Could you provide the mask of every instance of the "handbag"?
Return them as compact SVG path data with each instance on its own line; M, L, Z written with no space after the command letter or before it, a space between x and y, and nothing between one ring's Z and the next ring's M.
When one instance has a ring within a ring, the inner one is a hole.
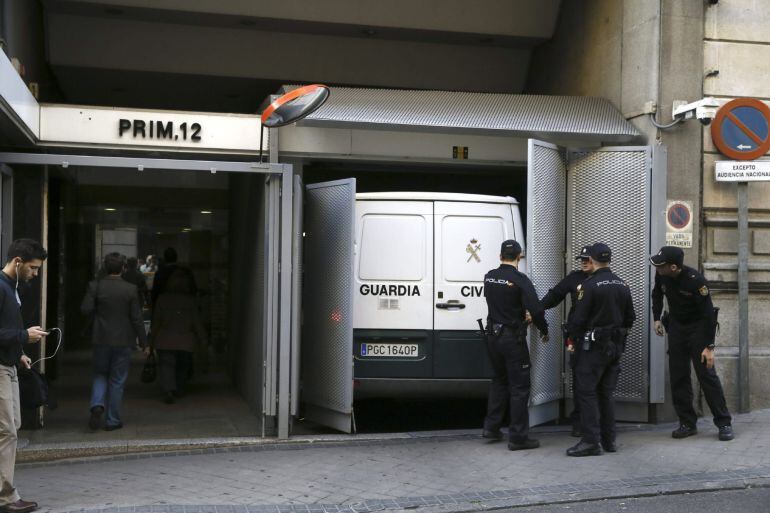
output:
M18 378L20 401L22 407L26 409L31 409L40 407L48 404L49 400L48 380L39 372L35 368L28 369L22 366L18 370Z
M141 377L141 383L151 383L155 381L157 376L157 366L155 354L153 351L147 357L142 370Z

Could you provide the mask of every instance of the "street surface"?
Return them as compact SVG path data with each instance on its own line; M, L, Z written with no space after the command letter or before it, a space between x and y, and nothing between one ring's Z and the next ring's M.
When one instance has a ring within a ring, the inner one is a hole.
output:
M297 437L286 443L269 441L252 446L137 455L123 454L102 459L22 464L17 467L16 482L24 498L39 501L44 511L102 510L106 513L356 513L419 508L427 512L463 511L575 501L770 485L770 409L735 416L735 441L717 442L717 431L710 421L701 418L698 435L681 441L670 438L672 426L624 426L619 433L619 452L598 457L568 458L563 452L576 441L565 432L536 432L543 447L530 451L508 452L505 443L490 443L481 439L478 430L344 436L324 435Z

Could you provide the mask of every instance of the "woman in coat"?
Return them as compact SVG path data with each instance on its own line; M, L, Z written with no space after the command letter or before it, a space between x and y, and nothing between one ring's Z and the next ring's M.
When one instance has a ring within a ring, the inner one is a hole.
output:
M177 268L170 276L162 294L160 294L153 308L153 313L150 345L158 352L160 380L165 402L171 404L175 402L175 398L184 395L186 383L192 366L193 354L198 344L207 345L206 335L193 293L193 281L189 269Z

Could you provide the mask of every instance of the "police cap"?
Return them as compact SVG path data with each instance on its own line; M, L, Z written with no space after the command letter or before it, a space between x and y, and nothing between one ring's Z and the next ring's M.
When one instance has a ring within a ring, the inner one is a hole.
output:
M598 262L606 263L611 261L611 250L608 245L598 242L590 246L589 253L592 259Z
M521 254L522 249L519 243L513 239L509 239L502 242L500 250L500 254L502 258L513 260Z
M590 253L590 245L586 245L581 248L581 249L579 253L575 258L575 260L580 260L587 259L591 256Z
M650 262L655 266L661 266L667 264L674 264L681 268L683 264L684 255L683 250L677 247L669 246L663 246L657 254L650 257Z

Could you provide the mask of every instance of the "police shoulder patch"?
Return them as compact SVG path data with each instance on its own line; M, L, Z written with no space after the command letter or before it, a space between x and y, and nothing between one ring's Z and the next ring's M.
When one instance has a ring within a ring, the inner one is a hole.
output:
M703 296L707 296L709 295L709 291L708 287L704 285L698 289L700 294Z
M581 289L578 291L577 300L582 300L584 294L584 290Z

